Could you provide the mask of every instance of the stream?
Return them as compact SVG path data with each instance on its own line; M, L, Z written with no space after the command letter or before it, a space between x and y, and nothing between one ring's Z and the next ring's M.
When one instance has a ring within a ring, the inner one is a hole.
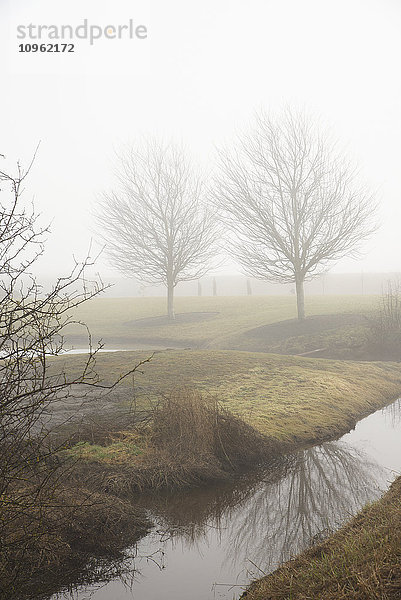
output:
M377 499L401 471L401 400L392 404L360 421L355 429L338 440L295 452L274 466L240 477L236 481L206 488L153 496L141 496L140 502L147 510L155 525L151 532L128 550L121 575L94 585L83 586L53 595L50 600L236 600L251 580L275 569L281 563L310 545L319 541L359 511L367 502Z

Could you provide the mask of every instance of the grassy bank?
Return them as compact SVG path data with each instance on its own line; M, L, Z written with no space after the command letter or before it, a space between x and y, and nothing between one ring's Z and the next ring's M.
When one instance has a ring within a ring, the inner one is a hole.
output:
M276 457L280 450L279 444L263 435L241 419L235 416L212 397L190 389L180 389L162 397L151 408L147 419L124 431L117 431L96 443L88 443L85 429L80 432L81 441L69 447L63 454L78 460L70 477L70 482L84 478L91 488L112 493L124 498L135 492L141 492L145 490L176 489L224 480L244 468L255 467L262 462Z
M76 438L67 443L59 457L72 466L60 479L54 495L50 494L48 506L38 515L24 509L19 526L23 532L32 524L32 546L22 548L22 555L11 552L1 555L0 587L6 581L8 598L26 598L38 574L51 573L50 581L56 581L78 562L87 567L82 574L82 581L91 576L92 552L97 554L96 539L102 537L101 556L119 556L120 549L147 527L143 513L136 511L132 493L147 489L174 488L197 485L230 477L234 472L310 442L327 440L345 432L360 418L398 397L401 390L401 369L397 363L346 362L233 351L193 350L158 351L149 363L143 365L132 388L132 380L124 379L117 395L109 394L104 415L95 389L82 401L86 411L83 424L79 425ZM150 354L141 351L98 354L96 369L102 382L110 384ZM81 372L85 358L79 354L50 359L50 369L72 375ZM82 411L76 398L72 397L70 411L64 401L61 408L60 422ZM132 420L132 400L135 395L137 410L150 409L148 420ZM59 428L57 445L62 435L70 436L79 422L68 421L66 428ZM11 518L8 545L12 547L16 521ZM15 582L15 590L10 585L10 572ZM25 589L20 582L25 577ZM56 401L52 408L57 413Z
M278 450L267 439L243 421L230 413L210 396L204 397L194 390L181 390L160 399L152 405L148 420L138 422L123 430L91 427L68 427L52 433L53 444L61 449L55 457L49 445L49 458L42 468L46 483L37 488L23 486L24 471L21 467L20 481L13 489L14 496L2 499L0 514L2 522L2 542L0 550L0 597L14 600L33 597L37 594L51 593L77 579L84 583L109 577L110 571L124 563L124 549L134 543L150 526L143 508L137 509L137 493L145 490L174 489L225 480L246 467L254 466L276 454ZM74 433L82 440L74 443ZM89 442L95 436L98 443Z
M240 337L256 328L296 317L296 304L294 296L249 296L245 297L177 297L175 302L176 322L169 324L165 318L165 298L99 298L88 301L77 309L75 316L89 326L94 340L102 338L108 348L135 348L143 345L162 346L233 348L241 350L273 350L264 346L256 347L261 342L258 335L252 340ZM329 315L341 313L368 313L377 305L377 298L373 296L312 296L307 298L307 315ZM66 339L77 346L83 346L87 341L79 328L71 328ZM339 327L337 323L331 329Z
M114 568L117 572L124 557L124 548L133 544L152 526L143 509L138 509L130 499L122 499L111 493L95 489L82 480L72 482L65 468L59 468L56 473L49 464L49 480L39 488L23 486L24 471L21 471L21 481L13 490L19 502L14 502L11 495L2 505L0 512L2 523L2 535L0 551L0 598L10 600L20 600L50 595L64 586L68 587L73 582L90 582L96 579L108 578Z
M296 445L330 439L347 431L363 416L383 406L401 394L401 369L398 363L348 362L232 351L189 350L157 352L149 363L142 366L142 374L136 376L135 389L139 404L144 397L155 398L159 395L171 392L177 385L190 386L202 392L214 395L226 409L271 439L291 445ZM149 354L142 352L106 353L98 355L96 368L103 381L110 382ZM67 373L78 373L86 359L78 354L54 359L54 368L59 369L62 364ZM133 396L132 381L125 380L122 387L125 393L124 400L119 400L128 406Z
M285 564L272 574L254 583L243 597L250 600L393 600L401 597L401 478L398 478L382 499L367 507L339 531L322 543L306 551L293 560Z

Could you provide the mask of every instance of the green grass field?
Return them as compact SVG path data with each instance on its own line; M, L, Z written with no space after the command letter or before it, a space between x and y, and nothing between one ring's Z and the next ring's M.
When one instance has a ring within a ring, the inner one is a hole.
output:
M165 298L96 298L80 306L74 316L88 325L94 341L102 339L107 348L136 348L144 345L194 347L250 349L242 347L238 337L252 329L262 326L296 317L296 302L294 296L248 296L244 297L176 297L175 308L177 316L187 314L187 322L166 323L160 322L145 322L140 320L165 316ZM321 315L341 313L369 313L377 304L377 296L313 296L306 299L306 315ZM82 347L86 340L83 330L71 325L68 331L67 342ZM215 313L201 317L199 313ZM188 313L198 313L191 318Z
M193 387L203 392L215 395L231 411L244 419L263 433L277 439L291 443L327 439L348 429L360 418L396 398L401 393L401 367L395 363L351 362L315 359L233 351L201 350L171 350L157 352L151 361L141 368L142 374L136 374L135 389L139 398L154 397L160 393L165 394L181 386ZM143 351L101 353L97 357L96 369L103 382L110 383L150 354ZM53 365L58 371L62 366L68 374L77 375L82 368L85 360L85 355L71 355L53 359ZM132 379L128 378L121 384L126 386L129 399Z
M254 339L248 334L264 326L293 318L295 313L295 299L291 297L265 296L244 297L197 297L176 299L176 314L186 316L174 324L152 320L165 314L165 298L95 299L81 306L75 316L88 324L94 339L103 338L106 347L141 347L143 339L151 347L166 345L189 346L195 349L158 351L150 363L143 366L143 375L136 375L136 391L140 397L168 392L178 386L189 386L214 395L233 413L243 418L264 434L289 442L326 439L349 428L362 416L382 406L401 393L401 368L395 363L374 363L305 358L262 353L257 346L257 352L241 351L241 343L247 338L248 350ZM306 299L309 315L367 314L376 306L377 298L370 296L317 296ZM145 351L105 353L97 356L97 368L102 379L109 384L150 354L150 349ZM64 361L67 372L77 375L85 360L83 356L71 355L55 360ZM337 328L325 337L346 336L349 330ZM286 336L297 326L295 322L285 329ZM198 320L201 313L212 313L207 320ZM333 318L326 321L334 328ZM131 379L122 383L129 386Z
M395 362L363 362L299 357L262 352L264 335L269 334L282 351L287 347L301 349L309 344L327 343L331 339L333 345L343 344L345 338L353 338L352 319L339 320L332 315L365 315L372 311L377 303L377 297L321 297L307 298L308 315L329 315L323 321L323 329L316 329L319 319L310 319L312 326L305 337L296 324L279 322L295 318L295 299L291 297L178 298L175 311L188 317L172 324L151 320L164 315L164 298L132 299L96 299L81 307L76 316L90 327L94 340L101 337L108 347L175 346L190 346L194 349L158 350L135 376L134 385L131 376L120 382L126 392L119 401L128 405L135 395L141 405L186 387L217 398L224 407L266 436L276 452L287 451L340 436L354 426L360 418L380 408L401 395L401 365ZM253 584L248 597L258 600L270 598L285 599L330 598L334 600L391 597L379 594L386 589L377 578L387 576L387 562L399 554L400 527L392 527L392 519L400 519L399 499L395 508L379 503L365 512L333 538L329 538L317 555L311 550L292 563L285 565L274 575ZM82 458L86 477L97 468L101 482L107 469L111 469L110 480L125 488L124 468L128 469L126 479L131 486L133 474L145 472L146 460L151 461L154 451L151 440L136 433L121 431L122 436L115 435L105 446L84 441L68 450L76 458ZM151 354L150 350L99 353L96 358L96 369L102 382L110 384ZM51 367L58 374L62 369L73 378L81 372L86 359L85 355L66 355L51 359ZM176 472L169 464L158 461L160 479L172 486ZM199 455L191 428L190 447L196 458L185 477L190 481L198 481L191 469L199 466ZM198 313L213 313L201 321ZM230 438L240 445L241 434ZM240 348L256 345L252 353ZM365 586L365 595L358 590L361 583ZM275 322L278 328L264 329ZM394 537L390 546L383 542ZM358 525L366 516L366 524ZM181 456L177 466L182 469ZM348 566L344 571L344 556Z

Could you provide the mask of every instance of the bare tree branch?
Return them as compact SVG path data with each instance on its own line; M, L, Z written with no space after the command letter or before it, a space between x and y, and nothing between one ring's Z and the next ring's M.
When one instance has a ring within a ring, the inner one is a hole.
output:
M355 255L360 242L372 234L377 228L373 218L376 208L373 198L357 181L357 174L346 160L336 155L335 148L316 131L313 123L302 114L287 110L280 120L274 120L263 112L257 115L254 130L240 138L238 146L233 150L223 150L219 153L220 169L213 195L217 204L234 234L233 251L247 273L257 278L281 282L295 282L297 291L298 317L304 319L304 303L303 282L325 271L328 264L347 255Z
M72 315L75 308L102 291L104 287L100 280L90 282L86 280L85 269L94 263L89 255L81 262L76 261L69 275L57 279L50 290L45 292L30 271L32 265L43 252L45 235L49 229L40 227L33 207L26 206L21 196L24 182L31 167L24 171L18 163L15 176L0 170L1 193L0 202L0 516L0 540L1 556L22 556L31 543L46 533L40 522L43 507L52 501L60 475L58 468L50 462L57 461L57 448L49 446L49 434L44 423L46 412L54 400L65 400L70 396L72 385L80 385L85 390L95 387L101 392L106 386L100 384L95 368L97 351L101 348L100 342L94 349L89 332L84 324L78 322L88 334L89 352L81 372L75 376L70 376L57 361L49 361L49 356L59 355L63 351L64 338L63 333L66 326L77 322ZM107 389L113 388L124 377L137 371L147 359L123 375ZM38 522L27 526L28 514L37 514Z
M204 203L204 183L186 158L182 149L171 144L164 144L151 140L120 156L120 167L118 173L119 189L102 195L95 215L100 234L106 245L106 251L113 266L128 276L133 276L147 283L162 283L168 289L168 316L174 319L173 300L174 289L179 282L198 279L207 272L209 263L216 255L216 244L218 233L213 211Z

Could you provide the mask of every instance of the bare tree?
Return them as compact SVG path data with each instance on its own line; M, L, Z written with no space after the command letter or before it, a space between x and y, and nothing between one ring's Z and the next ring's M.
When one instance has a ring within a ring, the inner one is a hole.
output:
M47 228L40 227L34 209L21 198L25 181L30 169L24 170L19 164L14 175L0 169L0 418L0 585L6 579L11 584L23 569L28 573L27 554L50 532L43 524L43 514L46 508L53 506L60 475L58 467L57 448L52 447L45 420L53 400L67 400L73 385L85 390L104 387L99 382L94 368L97 349L93 349L88 332L89 347L87 359L81 372L71 377L59 363L50 358L62 352L64 340L63 335L66 326L76 322L72 315L73 309L101 291L103 287L101 281L89 283L85 278L85 270L92 262L88 256L82 263L76 263L68 276L57 278L50 291L45 292L31 272L31 268L43 251Z
M169 318L174 320L173 291L179 282L198 279L206 273L209 261L216 255L217 230L213 212L205 205L202 178L195 173L182 148L149 140L138 148L131 150L120 156L120 168L118 172L119 190L103 194L95 216L103 239L106 243L106 250L112 265L128 276L133 276L147 283L163 283L167 289L167 309Z
M250 296L252 295L252 289L251 282L249 278L247 278L246 283L247 291L247 295Z
M279 121L262 112L257 115L253 130L239 139L239 145L234 151L224 150L220 152L220 173L217 177L214 195L234 234L234 252L247 273L257 278L296 284L298 319L304 319L304 281L323 272L329 263L345 256L355 254L360 243L376 229L372 219L375 211L375 204L371 196L357 182L357 175L346 160L337 155L335 147L317 131L313 122L301 114L287 110Z

